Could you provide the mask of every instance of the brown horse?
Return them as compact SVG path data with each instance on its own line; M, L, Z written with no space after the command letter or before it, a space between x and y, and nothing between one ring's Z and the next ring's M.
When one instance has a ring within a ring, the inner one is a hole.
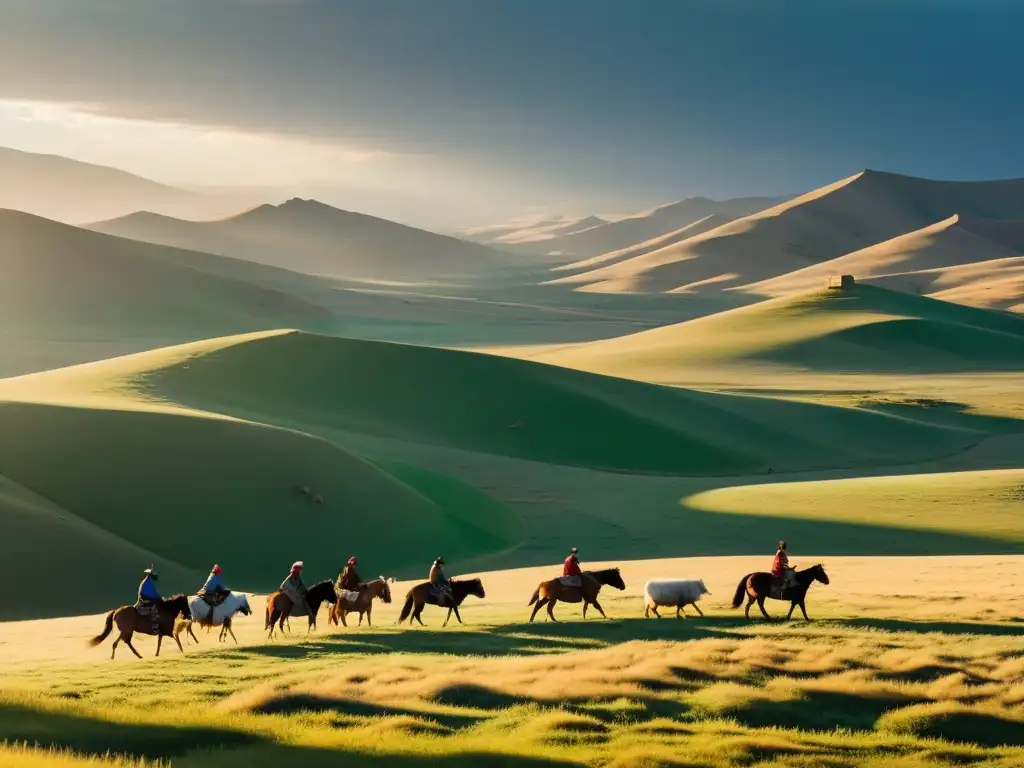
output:
M580 587L564 586L559 578L542 582L534 592L528 604L535 605L530 617L531 623L540 609L546 605L549 619L557 621L553 613L554 604L558 601L577 603L583 601L583 616L585 620L588 605L593 605L601 613L602 617L607 618L597 598L599 592L602 586L607 585L622 590L626 588L618 568L583 572Z
M412 588L408 593L398 623L402 624L408 617L410 626L415 619L421 626L425 626L421 618L422 611L426 604L438 605L438 597L430 582L423 582ZM480 578L465 580L450 580L451 589L455 600L455 604L440 607L448 607L448 614L442 626L446 626L453 612L461 625L462 621L458 608L467 596L472 595L481 599L485 598L485 591Z
M359 612L359 625L361 625L365 613L368 625L372 627L371 617L374 598L379 598L383 603L391 604L391 593L389 581L386 577L380 576L379 578L364 584L353 601L346 601L344 593L336 589L338 596L329 613L329 620L337 625L340 619L342 625L347 627L346 614L354 612Z
M741 579L734 596L732 607L737 609L742 603L745 594L748 599L744 615L748 620L751 606L756 601L764 617L770 621L774 619L765 611L764 602L766 598L791 601L791 606L787 615L787 620L791 618L794 608L799 606L806 621L810 621L805 608L805 597L810 586L815 580L827 585L831 582L822 564L794 573L794 583L779 597L771 593L775 578L771 573L763 572L751 573Z
M90 646L95 647L102 643L111 632L115 623L119 631L119 636L113 643L111 659L114 658L118 644L123 640L138 658L143 658L131 642L134 633L154 634L152 621L149 616L142 616L133 604L110 611L106 616L103 632L89 641ZM158 623L156 656L159 656L163 636L173 637L182 653L183 649L179 639L174 635L175 621L179 615L191 620L188 598L184 595L180 594L159 601L155 604L158 612Z
M292 600L284 592L280 590L268 595L266 603L266 618L265 629L269 630L268 638L273 638L275 623L283 632L285 620L290 616L293 606ZM332 604L338 600L333 581L329 579L320 582L309 588L306 594L306 600L309 610L307 634L316 627L316 617L322 603L327 600Z

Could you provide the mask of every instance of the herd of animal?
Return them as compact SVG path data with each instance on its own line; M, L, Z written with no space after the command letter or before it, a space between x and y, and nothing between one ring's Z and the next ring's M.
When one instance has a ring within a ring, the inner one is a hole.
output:
M162 600L159 605L158 632L148 617L141 616L134 606L124 606L107 613L104 631L89 642L95 647L105 640L116 624L120 634L113 644L112 659L121 640L141 659L131 641L134 633L157 634L157 656L163 636L172 637L182 652L181 635L197 640L191 626L220 627L220 642L230 635L237 642L230 624L234 614L250 615L252 611L244 594L233 593L212 611L198 596L178 595ZM618 567L585 572L575 580L560 577L544 581L535 590L529 602L533 608L529 620L533 621L540 610L545 608L550 619L555 621L554 608L558 602L582 603L584 620L590 605L607 618L597 596L604 585L624 591L625 585ZM357 593L339 593L334 582L328 579L313 585L307 590L308 631L315 629L317 616L322 605L328 603L328 620L348 627L346 615L358 612L360 626L364 616L371 627L373 600L391 603L391 579L382 576L364 585ZM805 604L806 593L813 582L830 583L824 567L817 565L795 573L792 585L783 593L770 573L749 573L739 581L732 603L732 608L739 608L746 598L746 618L755 601L766 619L771 619L763 606L766 598L791 602L788 619L798 606L808 622ZM486 597L481 579L450 580L452 600L441 598L429 581L418 584L407 593L398 622L423 623L421 616L424 607L430 604L449 609L443 626L447 626L452 614L462 624L459 608L467 596ZM644 616L661 618L658 608L675 608L677 618L683 617L685 606L692 606L700 616L705 616L696 603L710 593L701 579L657 579L646 582L644 589ZM271 639L276 628L284 632L291 612L289 600L278 591L267 597L265 627Z

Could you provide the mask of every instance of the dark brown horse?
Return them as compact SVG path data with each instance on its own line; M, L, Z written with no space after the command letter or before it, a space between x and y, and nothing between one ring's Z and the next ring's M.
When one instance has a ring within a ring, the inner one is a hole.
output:
M765 611L764 602L767 598L791 601L791 606L787 615L787 619L791 618L794 608L799 606L806 621L810 621L805 608L805 598L810 585L816 580L828 586L829 578L822 564L794 573L794 584L778 597L771 593L775 578L771 573L763 572L751 573L741 579L734 596L732 607L737 609L742 603L745 594L748 599L745 611L746 618L750 619L749 612L755 600L764 616L770 622L773 618Z
M537 587L528 604L535 605L530 617L531 623L540 609L546 605L549 619L557 621L552 611L557 601L576 603L583 602L583 618L586 618L587 607L592 604L601 613L602 617L607 618L597 598L599 592L602 586L607 585L622 590L626 588L618 568L583 572L580 587L566 586L557 578L543 582Z
M275 623L284 632L284 623L291 613L293 606L292 600L284 592L279 590L268 596L266 603L266 618L265 629L269 630L268 638L273 638ZM332 604L338 600L333 581L329 579L320 582L309 588L306 595L306 602L309 609L309 613L307 633L316 627L316 617L322 603L326 601Z
M346 601L344 593L336 589L338 596L329 613L329 620L337 625L340 618L341 625L348 626L345 618L348 613L358 612L360 627L365 613L368 625L372 627L371 617L374 598L379 598L383 603L391 604L391 593L389 581L386 577L381 576L377 579L363 584L353 601Z
M426 604L438 605L438 598L430 582L423 582L412 588L408 593L398 623L400 624L408 618L411 625L414 619L424 627L421 617L422 610ZM481 599L485 598L485 591L480 578L465 580L450 580L451 589L455 600L455 605L446 605L440 607L448 607L448 614L442 626L446 626L453 612L460 624L462 623L458 608L467 596L472 595Z
M143 658L131 642L134 633L154 634L151 617L141 615L134 604L110 611L106 616L103 632L89 641L90 646L95 647L102 643L111 632L116 623L120 635L113 643L111 659L114 658L118 644L123 640L138 658ZM188 598L184 595L180 594L159 601L155 604L158 614L157 648L155 656L159 656L163 636L173 637L182 653L183 647L174 633L176 619L179 615L187 619L191 619Z

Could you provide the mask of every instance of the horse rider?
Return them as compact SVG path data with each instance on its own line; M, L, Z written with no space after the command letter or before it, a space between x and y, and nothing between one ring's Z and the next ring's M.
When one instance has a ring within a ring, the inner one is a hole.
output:
M216 563L212 569L208 578L203 586L197 594L201 597L206 604L210 606L209 620L212 624L215 608L223 602L230 592L225 586L222 579L222 568Z
M455 600L450 581L444 574L442 567L445 563L444 558L440 556L432 563L429 574L429 581L438 592L438 606L454 605ZM451 602L444 602L449 599Z
M353 591L357 592L363 588L365 584L358 573L357 568L357 558L353 556L348 560L346 565L339 576L338 583L339 590L344 591Z
M140 616L150 618L154 634L159 633L159 615L158 604L162 599L154 583L159 578L154 565L142 572L144 577L139 586L137 601L135 607Z
M302 561L296 561L291 568L289 574L281 584L280 589L291 600L293 605L291 613L298 615L303 615L302 610L308 613L308 607L306 601L307 589L301 579L301 572L304 565Z
M790 587L795 583L794 576L794 569L789 566L789 560L787 552L787 542L784 540L778 542L778 549L774 559L771 571L773 577L779 580L780 586L780 594Z
M581 587L583 578L590 577L582 572L578 555L578 548L572 547L570 553L566 558L563 565L563 573L560 579L564 585L572 587Z

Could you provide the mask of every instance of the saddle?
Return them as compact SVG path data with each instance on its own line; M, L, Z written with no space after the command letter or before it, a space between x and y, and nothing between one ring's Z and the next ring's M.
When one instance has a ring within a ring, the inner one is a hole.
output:
M355 606L360 595L360 591L347 590L339 591L339 596L344 606L348 608Z
M429 593L434 599L439 607L447 607L449 600L454 599L450 591L438 586L431 584L430 587Z
M562 586L579 588L582 587L582 575L571 575L569 576L564 576L558 577L558 581Z
M211 593L207 592L202 592L199 596L209 605L214 608L222 604L230 593L229 591L225 590L223 591L216 591Z

